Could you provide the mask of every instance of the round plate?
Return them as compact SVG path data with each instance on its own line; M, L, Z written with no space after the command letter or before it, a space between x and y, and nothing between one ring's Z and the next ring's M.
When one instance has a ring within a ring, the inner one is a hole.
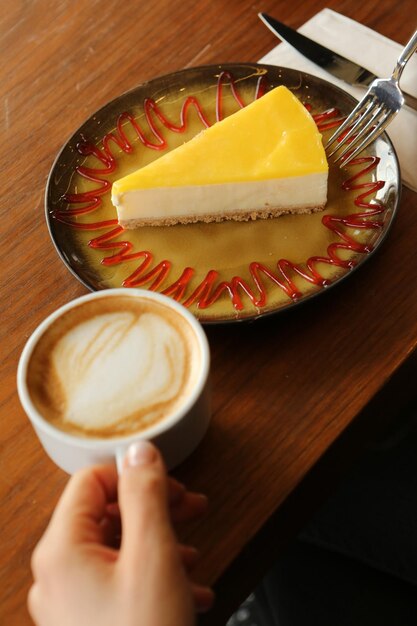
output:
M190 69L152 80L117 98L90 117L63 147L51 170L46 190L46 217L52 239L63 261L74 275L90 290L120 287L140 287L165 293L184 304L204 323L250 320L287 309L321 293L330 286L338 283L363 263L382 242L392 222L399 200L399 166L392 145L385 134L366 153L342 169L330 161L328 201L324 212L245 222L206 223L125 230L118 226L116 211L110 200L112 182L157 158L164 152L181 144L209 125L236 111L275 86L284 84L309 108L325 140L356 103L351 96L323 80L295 70L258 64L229 64Z

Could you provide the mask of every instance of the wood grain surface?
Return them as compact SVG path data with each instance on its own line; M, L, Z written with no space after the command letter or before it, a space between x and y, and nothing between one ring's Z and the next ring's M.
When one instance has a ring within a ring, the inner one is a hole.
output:
M15 383L17 362L24 343L39 322L58 307L86 291L60 262L45 225L43 199L48 172L61 145L87 117L114 97L148 79L186 67L221 62L255 61L277 44L273 36L259 21L256 12L265 11L296 28L326 5L404 44L416 26L406 16L416 15L414 0L319 1L225 0L98 0L0 0L1 175L1 385L0 396L1 418L0 496L1 500L0 623L9 626L31 624L26 608L26 595L31 582L30 555L68 478L45 455L18 402ZM202 622L221 625L323 498L363 444L397 413L399 408L414 392L417 309L415 246L417 231L417 195L403 188L400 210L388 239L370 262L341 286L313 302L288 314L254 324L208 328L213 367L213 422L205 441L176 474L192 488L208 493L211 503L208 518L183 530L183 536L203 551L196 578L217 588L217 606Z

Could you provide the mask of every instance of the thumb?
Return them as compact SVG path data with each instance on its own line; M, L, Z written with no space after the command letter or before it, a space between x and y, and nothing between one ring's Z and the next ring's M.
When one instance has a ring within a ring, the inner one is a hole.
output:
M119 480L118 493L122 524L122 534L121 557L133 562L136 567L139 558L143 558L148 551L155 552L158 548L173 543L174 537L169 516L167 496L167 477L164 465L159 452L149 441L138 441L130 446L126 455L122 472Z

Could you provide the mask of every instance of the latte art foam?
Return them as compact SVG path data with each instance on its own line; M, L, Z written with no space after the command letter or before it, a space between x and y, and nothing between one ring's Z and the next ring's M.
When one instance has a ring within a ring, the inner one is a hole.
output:
M174 402L180 393L186 371L186 354L182 338L172 326L155 314L145 313L140 318L129 312L104 314L79 325L59 341L53 353L53 367L64 397L62 417L65 421L87 429L99 429L114 425L140 410L143 421L152 421L158 414L159 407L168 402Z
M76 307L50 328L33 353L28 370L28 384L33 401L42 415L58 427L77 434L83 433L90 436L120 436L141 430L171 414L184 403L192 388L193 374L198 357L197 345L192 330L178 315L156 303L146 304L135 302L134 298L103 298L106 310L98 311L100 300Z

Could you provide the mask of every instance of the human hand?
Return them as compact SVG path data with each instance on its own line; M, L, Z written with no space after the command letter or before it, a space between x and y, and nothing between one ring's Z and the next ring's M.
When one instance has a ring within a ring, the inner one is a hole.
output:
M186 521L204 513L207 503L205 496L189 492L175 480L167 477L159 452L148 442L140 442L129 449L119 481L114 466L100 466L78 472L70 480L56 508L46 532L36 548L32 558L34 581L28 596L29 611L37 626L108 626L190 626L194 624L195 612L208 609L213 602L213 592L208 588L195 585L187 573L198 557L197 551L189 546L178 545L171 523Z

